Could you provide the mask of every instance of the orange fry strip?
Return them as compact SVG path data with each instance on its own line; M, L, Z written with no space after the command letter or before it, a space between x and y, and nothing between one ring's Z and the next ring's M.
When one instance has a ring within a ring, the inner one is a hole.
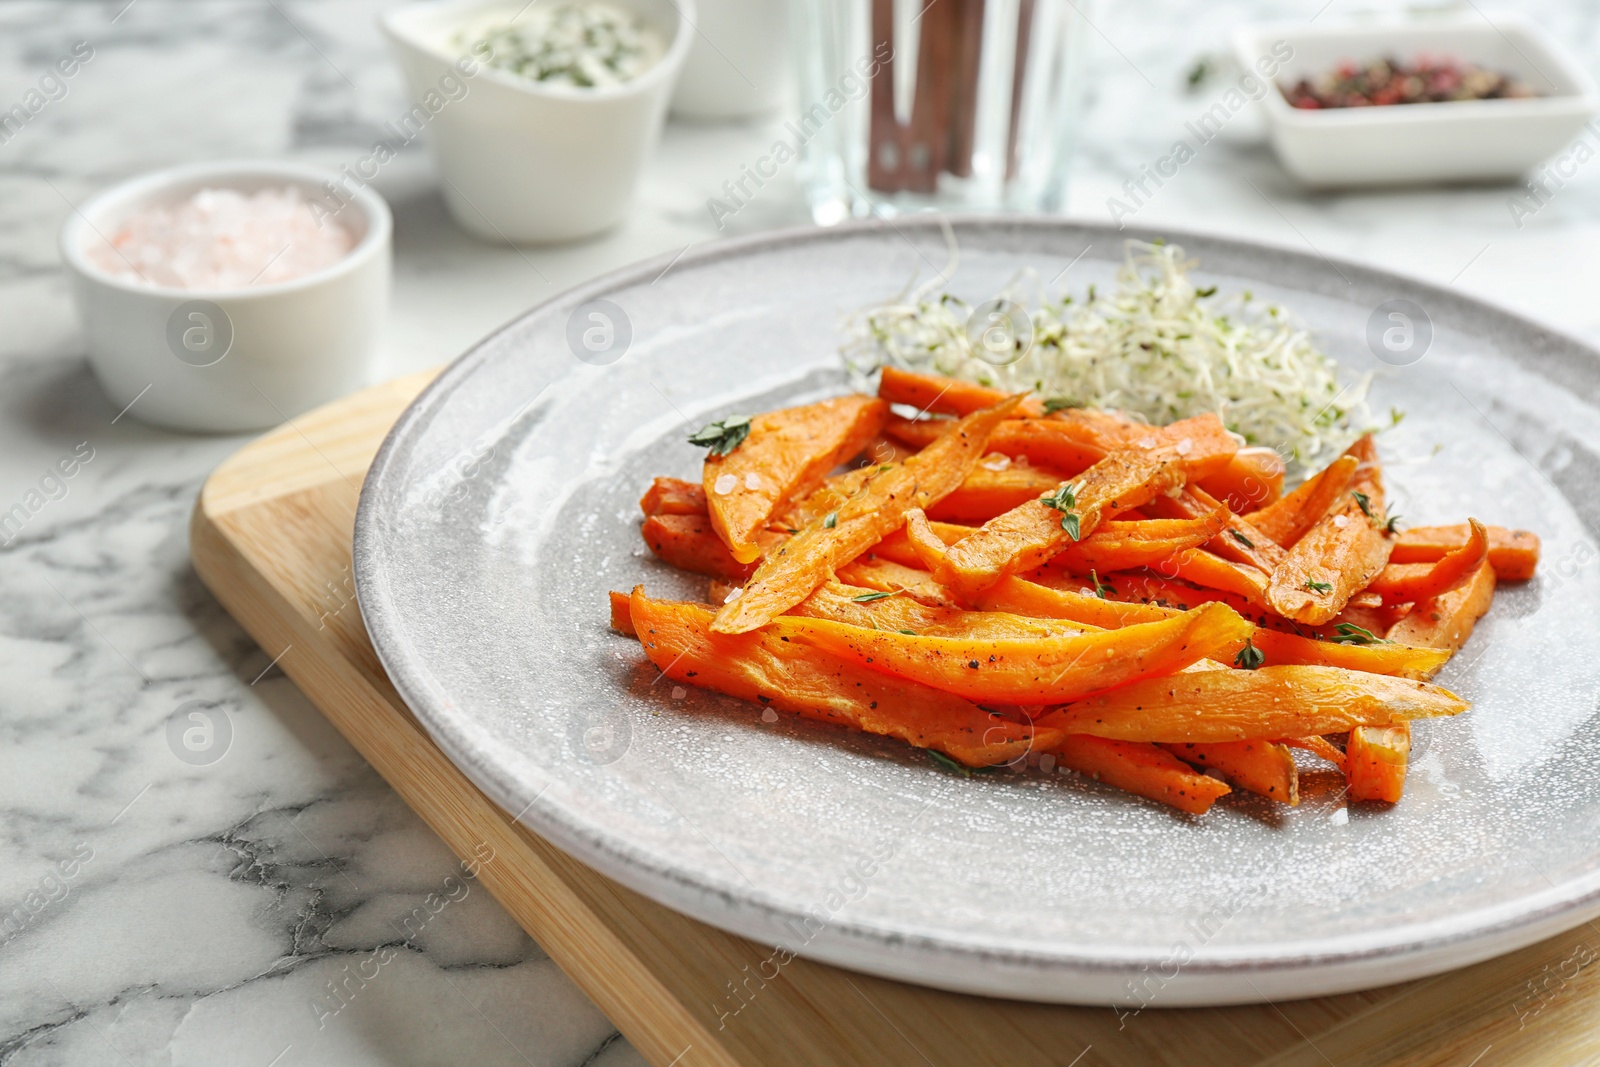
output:
M1384 534L1385 498L1381 474L1375 459L1363 464L1345 499L1336 503L1289 551L1285 559L1273 573L1267 599L1281 615L1298 623L1317 625L1331 620L1382 571L1387 563L1393 540ZM1370 435L1351 447L1353 455L1372 454Z
M863 556L839 568L836 572L838 580L846 584L861 587L863 591L875 591L902 594L920 603L940 607L960 607L948 591L933 581L931 573L918 567L905 565L888 559Z
M969 702L912 681L880 674L811 650L802 652L769 631L731 635L711 631L712 612L706 606L650 599L637 586L630 599L631 618L647 657L668 677L683 684L707 688L753 702L752 715L760 705L899 739L918 747L936 749L971 767L1009 762L1036 748L1049 748L1059 743L1060 734L996 716Z
M1490 608L1496 584L1496 575L1492 563L1484 561L1467 584L1437 598L1416 604L1409 613L1388 631L1388 639L1405 644L1442 649L1453 652L1459 650L1471 634L1477 621Z
M746 438L726 455L708 454L704 462L702 483L713 527L740 563L753 562L761 553L754 535L791 501L816 489L833 468L857 455L881 430L889 412L886 401L857 394L752 416Z
M1182 579L1203 587L1237 595L1257 607L1268 607L1269 576L1251 565L1226 560L1201 549L1187 549L1152 567L1159 575Z
M1218 771L1234 784L1253 793L1293 806L1298 804L1298 770L1293 757L1286 746L1276 742L1252 740L1198 744L1167 744L1160 746L1186 762Z
M1315 639L1278 631L1258 628L1251 638L1252 643L1265 657L1265 665L1320 665L1419 680L1428 680L1435 676L1452 655L1449 651L1397 643L1354 644Z
M656 477L640 501L641 510L648 516L663 514L691 515L707 513L707 505L704 491L701 485L674 478Z
M1246 447L1240 449L1223 469L1198 483L1198 487L1212 497L1225 503L1236 514L1254 512L1281 499L1286 470L1284 462L1274 450L1261 447Z
M702 513L697 515L669 514L650 515L643 523L641 529L646 544L655 555L667 563L684 570L742 584L754 571L754 564L740 564L713 530L708 516Z
M1381 595L1386 603L1413 603L1438 597L1468 583L1488 556L1489 544L1486 528L1477 519L1470 519L1471 536L1461 547L1452 550L1431 564L1389 564L1367 587L1366 591Z
M1175 497L1163 496L1151 502L1146 508L1154 514L1196 518L1221 512L1223 524L1217 535L1205 544L1207 550L1227 560L1247 564L1269 575L1281 563L1286 554L1279 545L1247 519L1240 516L1200 488L1191 484Z
M1012 509L1022 503L1053 491L1064 480L1064 475L1054 471L1031 467L1012 467L999 471L987 469L979 463L957 489L928 509L929 518L944 522L983 522Z
M1212 514L1196 518L1160 519L1104 522L1092 533L1078 542L1070 544L1047 565L1052 569L1061 569L1073 574L1086 575L1092 570L1102 573L1154 565L1177 553L1203 544L1212 539L1226 521L1226 509L1219 508Z
M912 636L949 637L973 640L996 639L1049 639L1078 637L1086 628L1075 622L1037 618L1002 612L971 611L924 604L905 596L893 596L874 599L880 591L838 582L828 582L785 616L826 620L851 626Z
M631 616L631 599L628 594L612 591L609 595L610 617L610 624L613 630L629 636L636 636Z
M1300 737L1344 731L1359 725L1383 725L1418 718L1455 715L1469 705L1451 692L1428 683L1318 666L1278 666L1253 670L1203 670L1141 680L1086 698L1039 718L1038 725L1071 733L1085 733L1125 740L1204 743L1270 737Z
M1541 544L1537 535L1525 530L1513 530L1496 526L1487 526L1488 558L1495 570L1496 576L1500 581L1523 581L1533 578L1540 556ZM1390 563L1406 564L1434 562L1467 543L1472 535L1470 525L1455 525L1411 528L1399 534L1390 557Z
M1061 703L1138 679L1178 671L1221 648L1242 642L1250 627L1236 613L1222 605L1208 605L1168 620L1056 638L990 638L979 635L939 637L914 636L826 621L783 616L771 621L771 631L792 642L976 701L1028 705Z
M738 599L722 608L712 626L719 633L742 633L758 628L808 596L838 566L852 560L902 525L907 508L927 508L958 488L986 450L988 434L1020 403L1020 395L961 419L937 441L901 464L879 473L834 511L810 523L761 564Z
M1228 785L1212 777L1198 773L1163 749L1153 745L1111 740L1085 735L1070 735L1063 738L1052 751L1062 764L1077 772L1135 794L1195 815L1204 814L1216 799L1230 792Z
M1349 799L1357 801L1369 800L1396 803L1402 796L1410 749L1410 729L1407 723L1397 725L1356 727L1351 730L1346 751L1345 770Z
M1067 432L1068 424L1052 419L1008 419L997 428L989 442L989 449L1013 459L1022 459L1070 475L1079 473L1104 457L1105 449L1090 441L1082 440L1083 435ZM949 422L943 419L908 420L892 414L885 430L889 436L911 448L921 448L932 442Z
M998 405L1008 397L1005 392L958 379L916 373L885 366L881 372L878 394L885 401L916 407L922 411L963 416ZM1043 414L1042 402L1036 398L1025 397L1009 416L1016 418L1039 416Z
M935 573L935 578L969 600L974 600L1004 577L1039 566L1072 542L1092 533L1106 513L1137 507L1152 498L1183 483L1185 476L1179 462L1129 453L1114 453L1090 468L1074 482L1075 503L1066 513L1037 500L1029 501L989 521L949 549ZM1078 538L1063 527L1063 517L1070 512L1078 518Z
M1334 765L1344 774L1346 767L1345 754L1328 739L1319 735L1311 735L1306 737L1285 739L1281 742L1289 747L1308 751Z
M1246 516L1253 525L1284 548L1292 547L1327 511L1348 490L1357 470L1360 460L1347 454L1340 457L1327 468L1278 501Z

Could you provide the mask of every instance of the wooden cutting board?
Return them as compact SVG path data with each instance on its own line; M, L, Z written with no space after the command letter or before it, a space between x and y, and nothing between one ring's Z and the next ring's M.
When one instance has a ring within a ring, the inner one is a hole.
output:
M1297 1067L1571 1065L1600 1057L1600 946L1600 928L1589 925L1498 960L1440 977L1358 994L1264 1006L1162 1010L1158 975L1149 976L1154 1005L1136 1014L1105 1007L1053 1007L951 994L875 978L796 958L774 973L770 949L683 917L593 872L522 827L481 793L439 750L404 705L381 668L354 601L350 545L360 483L388 428L434 373L429 372L379 386L304 416L248 445L213 472L202 491L190 524L193 565L216 596L343 734L461 858L494 854L479 875L488 889L656 1067L776 1067L844 1064L917 1065Z

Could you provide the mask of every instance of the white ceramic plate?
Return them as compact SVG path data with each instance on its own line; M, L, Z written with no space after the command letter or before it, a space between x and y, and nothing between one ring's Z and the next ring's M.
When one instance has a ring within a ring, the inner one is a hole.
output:
M1288 809L1230 796L1203 818L1188 817L1069 774L948 775L911 748L786 717L767 724L754 706L657 681L635 642L608 631L606 593L642 582L657 595L703 595L704 585L653 561L639 539L637 499L654 474L697 478L701 456L683 437L706 420L842 392L836 353L841 313L896 292L946 259L939 228L927 219L783 233L723 244L606 276L526 314L462 357L401 418L368 476L357 521L355 561L363 614L386 669L432 736L480 787L533 829L605 874L677 910L768 944L863 971L966 991L1053 1001L1215 1004L1331 993L1439 972L1530 943L1600 912L1600 730L1600 578L1592 532L1600 518L1600 369L1592 349L1459 295L1357 266L1225 240L1167 233L1203 261L1203 281L1289 304L1354 375L1376 370L1374 408L1404 407L1410 416L1382 441L1398 511L1413 523L1483 519L1539 531L1546 549L1540 579L1503 589L1469 646L1439 679L1475 702L1469 714L1424 728L1402 804L1343 808L1330 790ZM974 301L993 295L1024 265L1051 280L1082 254L1067 280L1109 284L1126 233L1050 220L959 220L961 267L951 288ZM1421 360L1401 368L1376 361L1365 340L1376 308L1398 298L1419 304L1432 337ZM593 299L611 301L613 350L598 356L568 338L607 344Z

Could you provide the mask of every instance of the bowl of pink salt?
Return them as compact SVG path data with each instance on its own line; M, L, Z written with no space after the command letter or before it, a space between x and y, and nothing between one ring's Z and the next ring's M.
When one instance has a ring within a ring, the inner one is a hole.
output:
M60 237L95 374L119 411L156 425L188 431L233 432L266 428L364 386L386 313L391 275L391 215L382 198L366 186L350 191L331 170L294 163L261 161L194 165L164 170L120 184L94 197L67 220Z

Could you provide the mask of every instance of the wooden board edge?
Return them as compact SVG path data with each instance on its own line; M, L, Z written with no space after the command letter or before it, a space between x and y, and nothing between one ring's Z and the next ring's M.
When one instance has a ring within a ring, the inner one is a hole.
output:
M480 844L493 849L495 860L482 864L478 877L489 891L652 1064L687 1063L685 1052L695 1049L694 1067L745 1067L675 997L615 933L599 922L556 869L542 863L537 853L548 845L533 838L460 773L414 722L405 721L391 738L380 740L362 733L331 707L379 706L391 701L403 707L393 690L386 694L362 679L341 678L340 660L309 637L309 623L261 576L208 510L202 493L190 520L191 559L197 575L222 605L263 648L293 647L277 664L459 859L476 860ZM408 759L434 778L456 778L451 791L467 799L468 810L450 812L421 790L412 789L397 769ZM493 827L487 835L473 829Z

